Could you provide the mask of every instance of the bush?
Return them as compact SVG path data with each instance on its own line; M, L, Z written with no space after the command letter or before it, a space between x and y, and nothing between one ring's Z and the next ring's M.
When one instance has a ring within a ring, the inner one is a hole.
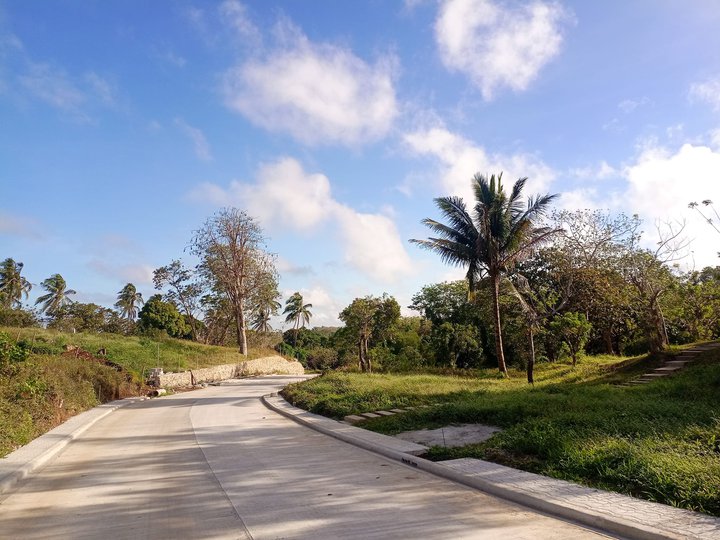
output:
M0 332L0 369L12 364L25 361L28 355L28 350L24 342L17 343L8 336L7 334Z
M334 349L326 347L317 347L310 350L307 355L307 367L317 370L325 371L331 369L336 369L340 365L337 352Z

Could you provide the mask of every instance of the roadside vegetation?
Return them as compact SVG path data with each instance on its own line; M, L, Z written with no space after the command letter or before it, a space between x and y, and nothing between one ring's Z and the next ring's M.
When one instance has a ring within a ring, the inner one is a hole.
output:
M23 442L65 414L47 404L62 402L69 412L126 392L124 385L104 383L108 371L119 367L127 383L139 383L147 367L160 367L172 371L235 362L276 351L324 374L321 378L288 388L285 396L299 406L337 418L353 413L423 404L433 407L365 423L368 427L386 433L458 423L487 423L504 429L484 444L452 450L432 448L431 459L473 456L720 516L720 357L715 353L685 372L641 388L623 388L615 384L659 366L664 356L689 343L720 339L720 266L684 271L690 241L682 223L657 224L657 241L646 242L639 217L594 210L551 210L555 195L524 194L525 178L506 186L501 175L472 177L472 201L452 196L435 199L439 217L423 219L432 236L410 241L463 271L463 280L427 284L413 295L407 307L418 315L405 317L398 299L387 293L357 296L336 315L342 326L309 328L314 314L326 308L296 290L282 302L275 254L267 252L264 234L256 219L237 208L223 208L205 221L188 242L195 265L178 259L154 270L155 294L145 299L132 282L120 287L114 308L76 301L77 291L59 274L33 278L41 290L33 306L25 304L33 287L22 263L9 257L0 262L0 331L5 331L9 356L26 355L22 360L7 360L0 383L3 434L15 433L4 449ZM711 200L691 204L717 233L717 213ZM58 390L55 385L82 380L86 391ZM282 333L270 326L281 316L290 327Z
M542 474L628 494L658 502L720 516L720 352L711 351L684 372L644 386L624 387L616 385L652 367L661 359L644 356L622 359L615 357L587 357L574 368L569 361L539 364L534 387L522 382L522 371L510 371L510 380L500 377L496 370L489 369L450 375L328 373L319 378L287 387L283 396L296 405L337 419L349 414L417 405L433 405L406 413L365 421L363 427L386 434L465 423L483 423L504 429L484 443L457 448L432 447L427 457L435 460L475 457Z

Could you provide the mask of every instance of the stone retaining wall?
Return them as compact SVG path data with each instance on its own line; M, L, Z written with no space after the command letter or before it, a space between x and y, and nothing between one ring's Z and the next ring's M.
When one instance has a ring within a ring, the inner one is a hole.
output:
M154 378L154 384L159 387L168 388L187 386L203 382L211 382L251 375L274 374L303 375L305 370L298 361L289 361L279 356L270 356L241 362L237 364L228 364L176 373L170 373L159 375Z

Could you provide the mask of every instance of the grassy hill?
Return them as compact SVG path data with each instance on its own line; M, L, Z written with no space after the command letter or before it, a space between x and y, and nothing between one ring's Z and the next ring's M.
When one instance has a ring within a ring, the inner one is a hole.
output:
M86 333L64 333L38 328L0 328L0 457L25 444L76 414L107 401L144 393L143 376L150 367L161 367L168 371L180 371L185 369L235 363L247 359L232 348L211 346L169 338L155 338ZM102 359L121 367L121 371L81 351L88 351L94 355L101 347L107 351ZM249 359L276 353L269 350L253 350ZM12 351L17 351L25 358L9 360Z
M645 386L625 387L615 385L653 367L660 360L647 357L620 359L609 357L587 358L575 368L563 363L537 365L536 386L528 386L521 372L513 372L510 381L499 377L496 370L484 370L462 376L424 375L371 375L336 373L291 386L283 392L287 399L301 407L336 418L348 414L420 404L435 404L429 408L365 422L362 426L385 434L464 423L486 423L504 429L484 443L453 449L434 447L429 454L430 459L474 457L680 507L720 515L720 351L710 351L683 372Z
M140 336L126 336L111 334L58 332L41 328L0 328L0 332L7 333L13 340L27 342L34 354L44 354L57 355L63 353L68 345L80 348L94 354L101 349L105 348L107 360L117 363L139 377L151 367L161 367L166 371L180 371L224 364L236 363L246 359L275 354L273 350L251 350L247 358L239 354L236 348L204 345L199 343L166 337L162 338L155 338Z

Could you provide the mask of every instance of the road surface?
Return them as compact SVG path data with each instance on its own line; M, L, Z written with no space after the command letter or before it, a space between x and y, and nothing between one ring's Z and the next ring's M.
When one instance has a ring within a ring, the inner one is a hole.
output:
M54 461L15 490L0 497L0 538L126 539L263 539L286 538L311 539L460 539L470 538L531 539L573 539L608 538L600 534L535 512L392 461L305 428L267 409L258 397L277 390L295 377L275 377L249 379L130 405L117 410L92 426Z

